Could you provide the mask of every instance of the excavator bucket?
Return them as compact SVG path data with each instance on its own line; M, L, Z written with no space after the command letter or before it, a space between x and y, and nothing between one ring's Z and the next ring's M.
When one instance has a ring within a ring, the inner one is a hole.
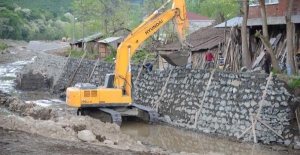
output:
M182 67L186 66L188 61L189 55L188 51L183 51L185 52L160 52L159 55L163 58L170 64L174 66L178 66Z

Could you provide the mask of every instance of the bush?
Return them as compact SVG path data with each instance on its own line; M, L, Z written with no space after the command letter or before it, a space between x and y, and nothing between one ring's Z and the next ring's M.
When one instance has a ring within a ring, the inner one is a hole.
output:
M7 48L9 46L7 44L0 42L0 50L3 50Z
M300 86L300 78L293 78L292 81L287 85L291 88L295 88Z
M133 56L131 59L133 63L143 63L144 60L147 55L148 55L147 61L154 61L156 57L156 55L147 51L143 50L139 51L137 51Z
M68 55L70 54L71 51L71 53L70 57L73 58L81 58L83 56L84 52L85 51L70 50L68 50L65 52L67 56ZM90 59L94 59L98 57L98 56L99 55L88 52L86 52L86 54L85 58Z

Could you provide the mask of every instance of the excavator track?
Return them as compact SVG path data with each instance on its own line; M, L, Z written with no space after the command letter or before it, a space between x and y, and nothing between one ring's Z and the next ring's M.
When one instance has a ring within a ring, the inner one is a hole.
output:
M122 116L133 116L137 117L141 120L147 123L152 124L158 123L159 119L158 118L159 114L154 110L145 106L134 103L127 107L125 107L126 111L135 111L132 113L124 113L124 110L118 111L117 110L119 109L115 108L111 107L112 108L79 108L77 112L77 115L87 115L96 119L99 119L104 122L113 123L118 125L121 126L122 122Z
M120 113L119 112L112 109L106 108L79 108L77 112L77 115L81 115L85 116L86 115L96 119L100 119L101 121L110 123L114 123L120 126L122 122L122 117Z
M150 124L153 124L158 123L159 119L158 120L159 115L156 111L148 107L141 105L133 103L133 104L130 105L138 109L139 110L138 114L137 118L138 117L144 121Z
M101 109L101 111L106 113L110 115L111 117L110 123L113 123L118 125L121 126L122 121L122 117L120 113L114 110L107 108L99 108L100 111Z

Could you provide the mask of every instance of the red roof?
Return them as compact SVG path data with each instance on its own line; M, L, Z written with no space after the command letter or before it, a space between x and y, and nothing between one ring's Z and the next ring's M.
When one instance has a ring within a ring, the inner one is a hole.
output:
M195 13L187 11L187 17L189 21L194 20L213 20L209 18L201 15L199 15Z

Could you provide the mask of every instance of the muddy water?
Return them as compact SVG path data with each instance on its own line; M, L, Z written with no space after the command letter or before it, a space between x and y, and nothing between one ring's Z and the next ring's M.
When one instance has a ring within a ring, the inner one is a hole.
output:
M209 137L205 135L182 130L167 126L155 125L150 125L143 123L128 121L127 122L123 122L121 128L122 132L129 135L134 139L150 145L158 146L168 150L181 151L192 153L196 153L203 154L213 153L223 155L279 155L280 153L272 151L262 146L243 143L233 142L227 140Z
M16 82L15 80L18 74L27 63L30 63L34 61L36 57L34 57L30 60L26 61L19 61L12 63L4 64L0 64L0 90L7 93L11 94L18 93L15 89L14 87L16 86Z

